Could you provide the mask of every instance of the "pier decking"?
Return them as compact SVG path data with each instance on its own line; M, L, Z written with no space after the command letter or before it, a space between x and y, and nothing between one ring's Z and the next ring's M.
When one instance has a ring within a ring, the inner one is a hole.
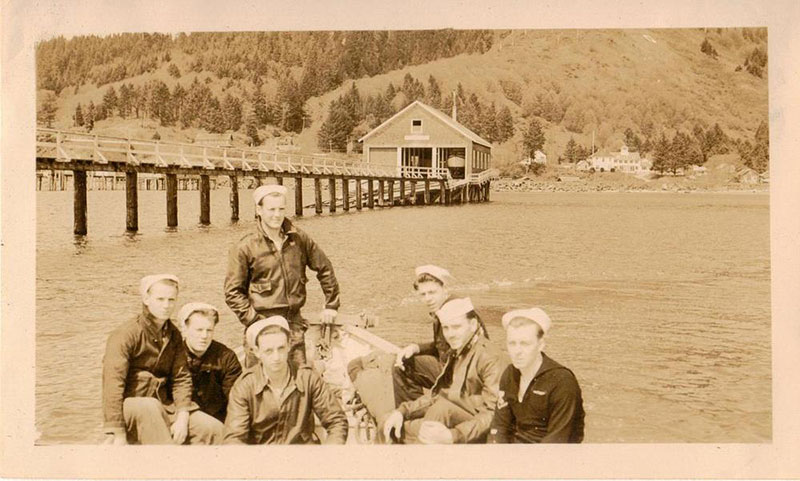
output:
M200 224L210 224L210 189L219 177L226 177L230 190L231 220L239 220L239 187L246 179L252 187L260 185L270 176L282 185L287 178L294 179L295 216L303 216L303 179L314 179L314 213L323 214L323 180L328 180L328 210L333 214L339 204L345 212L354 205L355 209L408 205L426 205L489 201L490 181L497 176L496 170L487 170L464 179L453 179L448 168L370 166L361 161L318 155L310 155L231 147L215 147L186 143L130 139L40 128L36 132L37 189L43 189L45 177L49 177L51 188L67 189L71 183L74 194L74 234L87 235L86 212L87 188L114 189L124 184L127 205L126 230L134 232L138 230L138 189L165 189L167 208L167 226L177 227L177 190L197 188L200 193ZM336 183L340 183L341 195L337 196Z

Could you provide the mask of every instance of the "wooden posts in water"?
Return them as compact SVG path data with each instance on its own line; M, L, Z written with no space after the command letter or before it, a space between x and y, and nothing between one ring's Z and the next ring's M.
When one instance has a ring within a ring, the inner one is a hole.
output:
M373 179L370 178L367 180L368 184L368 197L367 204L369 209L374 209L374 196Z
M74 235L87 235L87 194L86 171L77 171L73 171L74 185Z
M342 178L342 193L343 211L347 212L350 208L349 195L349 185L350 181L346 178Z
M322 202L321 181L318 177L314 178L315 198L315 212L318 216L322 214Z
M394 205L394 181L389 179L388 184L388 203L389 207Z
M302 177L297 176L299 177L295 177L295 215L299 217L303 216L303 206Z
M385 185L383 180L378 180L378 185L379 191L378 195L379 201L379 206L382 207L385 205Z
M356 178L355 182L356 190L356 208L358 211L362 210L362 190L361 179L357 178Z
M331 177L329 180L329 198L330 196L329 211L331 213L336 213L336 184L335 179Z
M424 194L423 201L424 205L430 205L431 201L430 196L430 181L427 177L424 181Z
M230 193L230 199L229 199L231 210L231 221L235 222L239 220L239 201L238 182L238 178L236 174L233 174L229 176L231 190Z
M402 205L405 203L405 179L401 177L399 181L399 204ZM394 205L394 202L392 202L392 205Z
M201 205L200 214L200 224L205 225L210 225L210 180L208 175L200 175L200 201Z
M491 183L492 182L488 181L486 183L485 189L486 187L485 197L484 201L490 201Z
M416 191L416 181L411 179L410 184L410 189L411 193L410 202L411 205L416 205L417 192Z
M166 176L166 191L167 213L167 227L177 227L178 223L178 200L177 195L178 187L177 174L169 173Z
M284 184L283 177L281 176L276 176L276 182L278 185L282 185Z
M138 174L134 171L128 171L126 174L126 230L129 232L134 232L138 231Z

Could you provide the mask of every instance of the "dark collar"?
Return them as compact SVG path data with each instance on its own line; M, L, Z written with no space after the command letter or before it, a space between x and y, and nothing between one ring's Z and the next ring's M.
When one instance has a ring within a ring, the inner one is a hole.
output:
M254 376L256 376L254 380L255 384L254 386L256 394L263 392L271 382L264 372L260 362L254 366ZM289 379L286 390L288 392L293 388L297 389L301 393L305 391L304 387L298 381L298 376L297 369L290 364L289 369Z
M138 317L138 321L141 327L148 333L154 336L159 335L167 337L170 335L171 326L171 322L169 319L165 321L159 330L157 326L158 320L151 314L146 305L142 304L142 311Z

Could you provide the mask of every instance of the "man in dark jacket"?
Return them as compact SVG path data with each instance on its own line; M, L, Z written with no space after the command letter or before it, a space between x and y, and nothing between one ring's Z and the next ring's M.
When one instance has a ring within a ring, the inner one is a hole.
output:
M231 392L225 424L224 444L308 444L317 442L314 415L318 417L327 434L323 442L327 444L345 444L348 432L348 420L338 400L317 373L307 365L295 366L289 362L289 325L286 319L280 316L272 316L253 323L246 331L246 341L258 358L258 364L245 370L244 374L236 381Z
M442 327L442 332L450 348L443 371L436 380L430 392L413 401L404 402L382 422L382 434L386 440L393 439L406 443L441 444L485 442L496 404L500 376L505 366L504 358L482 334L472 303L467 297L447 301L436 313Z
M209 418L192 407L192 380L186 365L186 355L180 334L169 320L176 303L178 291L178 279L174 275L163 274L143 277L140 284L143 306L141 314L114 330L108 340L103 361L103 408L106 443L177 444L189 443L211 444L219 430L205 422Z
M557 363L542 352L545 344L544 337L552 325L549 316L539 307L508 312L501 319L507 335L507 345L512 364L504 372L500 382L500 396L491 427L490 442L497 443L580 443L584 438L584 414L581 391L573 372Z
M203 413L216 419L219 422L208 421L218 427L220 442L226 413L229 393L236 379L240 376L242 369L236 354L223 344L213 339L214 331L219 319L218 311L213 305L194 301L183 306L178 315L178 325L183 335L187 356L187 365L192 377L192 399Z
M245 236L230 249L227 272L224 287L226 303L236 315L245 328L260 319L276 315L280 315L288 320L291 330L291 361L297 365L306 363L304 335L308 325L299 312L306 302L306 267L318 273L317 277L326 298L321 317L323 323L333 323L340 304L338 283L331 263L324 253L306 233L296 227L285 217L286 199L286 188L281 185L265 185L256 189L253 195L258 217L256 231ZM246 360L247 365L255 361L251 354Z

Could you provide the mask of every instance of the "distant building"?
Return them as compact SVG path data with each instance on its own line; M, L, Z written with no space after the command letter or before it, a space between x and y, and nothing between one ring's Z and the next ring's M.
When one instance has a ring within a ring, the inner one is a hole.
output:
M448 169L453 178L462 179L491 168L492 159L491 144L446 114L419 101L415 101L359 139L363 146L363 163L383 168L396 168L400 173L423 172L427 169Z
M643 168L642 161L639 152L630 152L627 146L623 144L619 152L605 153L597 153L588 159L591 167L600 172L621 172L634 174L648 170L652 165L650 161L647 168Z
M760 177L758 173L752 169L746 167L742 167L736 171L736 178L739 183L746 184L756 184L760 182Z
M591 167L591 166L587 160L582 160L578 162L577 163L575 167L577 171L589 171Z

